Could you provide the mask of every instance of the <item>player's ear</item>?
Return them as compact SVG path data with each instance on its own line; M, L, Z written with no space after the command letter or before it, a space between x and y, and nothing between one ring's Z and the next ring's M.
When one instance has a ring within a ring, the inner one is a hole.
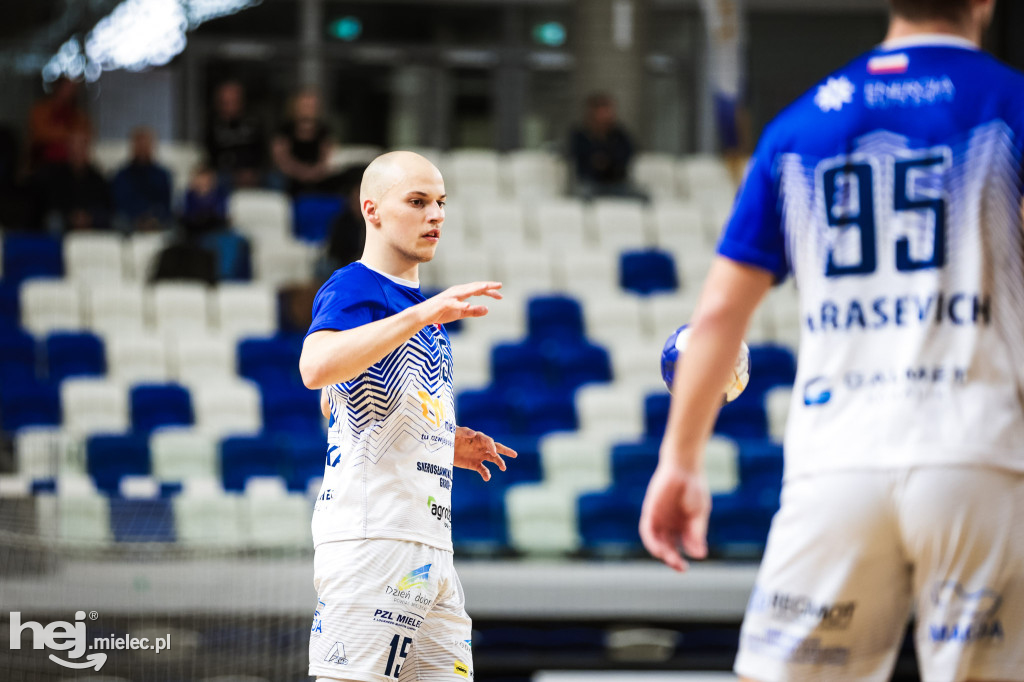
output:
M380 226L381 219L379 215L377 203L371 199L364 199L362 202L362 212L365 220L370 223L376 226Z

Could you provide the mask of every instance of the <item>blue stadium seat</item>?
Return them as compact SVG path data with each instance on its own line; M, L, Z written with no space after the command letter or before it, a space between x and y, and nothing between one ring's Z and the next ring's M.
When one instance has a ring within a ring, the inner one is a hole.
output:
M634 443L621 443L613 446L611 454L612 478L615 486L628 488L633 487L646 487L658 462L660 440L650 439Z
M287 432L291 433L320 435L324 433L319 401L319 391L310 390L300 384L281 384L262 387L262 405L264 429L269 432L278 433Z
M140 433L146 433L158 427L190 425L194 423L194 415L190 395L187 389L177 384L144 384L134 386L130 392L130 405L133 430Z
M0 331L12 329L18 327L20 323L20 311L19 292L18 285L10 280L5 279L0 281Z
M533 482L539 482L543 477L541 465L538 438L526 436L504 435L497 433L492 434L484 432L500 443L515 450L518 456L514 459L506 458L507 468L505 472L498 471L496 466L490 466L493 475L489 485L498 485L505 487L513 484Z
M288 476L288 456L278 439L267 436L228 437L221 444L221 467L224 490L239 491L243 490L247 479L252 476Z
M73 376L98 376L106 373L106 363L103 343L99 337L90 333L53 333L46 339L46 352L49 380L56 383Z
M125 475L148 475L150 471L150 461L148 439L145 435L131 434L129 435L99 435L90 437L86 444L87 471L94 478L97 488L112 494L117 493L120 480Z
M540 344L528 342L500 344L493 347L491 355L493 385L509 390L521 388L527 389L542 390L552 383L548 367L548 359Z
M607 351L602 347L586 343L576 344L559 343L544 346L544 350L553 372L557 374L559 387L572 390L588 383L608 382L612 379L611 364Z
M718 553L756 553L763 549L773 515L777 509L777 505L764 505L741 492L712 495L712 507L708 532L708 543L711 550Z
M12 328L0 329L0 393L5 393L15 384L27 382L34 382L36 374L36 343L33 337L20 329Z
M334 220L344 207L344 203L341 198L333 195L303 195L293 199L293 223L295 234L299 239L315 242L322 242L329 236L332 224Z
M21 234L4 237L3 252L3 275L5 280L12 283L19 283L31 277L61 277L64 271L62 243L57 237Z
M280 441L287 460L287 484L290 490L304 492L312 479L324 477L325 469L325 455L328 449L325 437L318 432L310 435L300 435L295 433L279 434Z
M275 386L302 383L298 370L298 363L301 352L301 342L289 337L279 335L263 339L250 338L240 342L238 348L238 372L241 376L254 380L262 386Z
M127 499L113 496L110 500L110 523L113 536L116 542L174 542L176 538L175 533L172 500L159 498L151 499Z
M495 389L488 388L480 390L464 391L458 394L456 398L456 408L459 424L491 435L511 433L513 415L505 400L503 393Z
M673 291L678 288L678 279L673 259L670 253L657 250L628 251L621 255L620 262L619 283L622 288L643 295L659 292Z
M794 354L788 347L768 344L750 347L750 383L745 391L755 395L762 395L772 388L778 386L788 386L794 383L796 372L796 360Z
M784 465L782 446L767 440L748 440L739 442L740 448L738 464L739 468L740 489L744 494L757 500L759 504L770 506L777 505L782 483Z
M491 483L484 483L477 472L461 469L454 472L455 479L452 492L452 540L458 546L473 545L477 547L484 545L494 548L507 546L506 521L502 492L503 488L497 486L490 488Z
M589 549L630 550L640 550L641 544L638 529L640 514L644 493L644 487L624 487L614 486L604 491L589 493L580 496L577 501L580 536L584 547Z
M768 439L768 423L763 394L748 389L734 401L725 405L720 412L713 432L739 440L746 439Z
M528 335L530 339L535 340L551 339L561 341L574 341L582 338L584 331L582 309L578 301L572 298L560 296L532 298L528 304Z
M11 432L26 426L55 426L61 423L61 408L58 388L53 384L41 382L29 377L28 379L3 384L0 396L0 412L3 430Z
M648 394L644 400L644 434L646 438L660 440L664 434L667 422L671 397L668 393L660 393Z
M515 415L513 422L513 434L539 436L556 431L572 431L578 429L578 422L572 392L550 390L541 392L527 391L509 394L508 399Z

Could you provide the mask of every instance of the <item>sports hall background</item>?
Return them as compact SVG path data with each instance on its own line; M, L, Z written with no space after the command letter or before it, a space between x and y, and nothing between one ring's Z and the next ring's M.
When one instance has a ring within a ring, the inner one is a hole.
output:
M329 270L326 243L347 198L338 190L292 198L271 167L257 187L231 191L224 239L206 243L220 258L214 282L155 277L154 269L181 235L173 214L155 229L64 230L57 220L32 221L29 113L62 72L85 80L78 101L91 123L91 162L108 180L128 160L130 131L144 124L158 137L157 159L172 172L175 214L203 153L203 139L217 87L230 79L245 88L245 110L271 137L300 86L316 87L335 143L329 162L339 172L394 147L417 149L443 169L450 198L438 257L420 270L425 291L483 278L505 281L505 298L486 318L452 325L459 423L485 431L519 450L520 457L487 485L474 473L456 471L452 517L457 561L476 628L473 645L477 681L715 679L732 665L741 617L780 487L782 427L791 390L800 317L791 283L772 293L751 328L752 378L744 397L723 410L707 457L715 499L710 531L711 558L681 577L645 557L635 531L644 487L653 468L669 402L657 367L662 343L689 316L735 190L735 174L762 125L817 79L882 39L887 19L883 0L749 0L745 5L739 67L730 77L742 84L737 140L722 136L717 45L697 0L167 0L189 17L166 32L107 35L107 62L94 61L87 45L100 21L162 0L7 1L0 21L2 265L0 276L0 676L3 680L262 681L306 679L306 648L314 606L309 520L326 449L316 394L301 386L296 363L313 293ZM636 147L627 182L638 198L578 198L568 153L569 135L593 92L611 94ZM171 636L170 651L112 651L100 672L60 668L24 634L18 649L8 639L12 611L42 623L73 620L83 610L89 636ZM1001 58L1024 68L1024 7L1004 0L988 44ZM167 49L148 66L114 48L159 43ZM897 679L917 679L909 647L900 660Z

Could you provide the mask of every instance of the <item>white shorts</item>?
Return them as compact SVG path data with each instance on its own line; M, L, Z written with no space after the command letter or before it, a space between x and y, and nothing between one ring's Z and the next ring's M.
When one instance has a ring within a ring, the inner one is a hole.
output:
M398 681L463 682L474 679L471 648L471 621L465 610L463 589L453 568L453 553L408 541L374 539L323 543L316 549L314 561L314 583L319 599L314 615L309 650L309 674L319 678L373 682Z
M742 627L740 649L734 670L741 675L762 682L841 680L889 680L912 608L916 615L915 641L923 681L950 682L971 679L1024 680L1024 475L979 467L937 467L888 472L842 472L803 477L784 483L781 509L773 520L764 557Z

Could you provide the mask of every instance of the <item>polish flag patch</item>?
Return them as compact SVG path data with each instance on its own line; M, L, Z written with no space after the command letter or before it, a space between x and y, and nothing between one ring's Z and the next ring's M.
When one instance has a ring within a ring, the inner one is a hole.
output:
M867 64L868 73L874 75L897 74L905 73L908 69L909 65L909 57L905 52L895 54L875 57L870 59Z

